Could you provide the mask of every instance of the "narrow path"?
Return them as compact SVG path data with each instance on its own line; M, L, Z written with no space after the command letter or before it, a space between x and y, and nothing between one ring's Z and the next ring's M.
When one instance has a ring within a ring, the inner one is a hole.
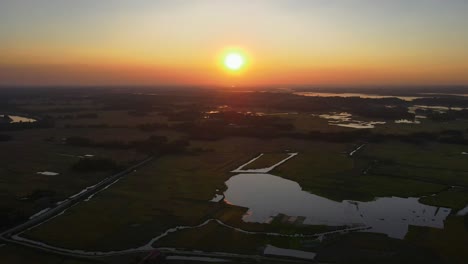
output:
M266 168L254 169L243 169L243 168L252 163L263 156L264 155L263 153L258 156L254 158L246 163L240 166L236 169L230 172L237 173L267 173L271 171L275 168L286 162L290 159L299 154L297 153L287 153L288 155L289 156L271 166Z
M357 152L367 144L363 144L361 145L349 153L350 158L351 157L355 154L357 153L355 152Z
M260 235L284 237L290 237L313 238L320 240L329 235L336 234L340 234L368 229L370 227L360 227L348 228L327 232L312 234L285 234L269 232L260 232L248 231L231 226L217 219L209 219L204 222L195 226L179 226L171 228L154 238L144 245L139 247L122 250L102 252L104 251L87 251L83 250L62 248L54 246L41 242L21 237L20 234L14 235L10 238L3 238L5 241L21 245L39 249L58 254L75 257L106 257L122 255L135 253L148 252L157 249L163 252L172 252L188 254L200 256L240 256L242 255L231 253L219 253L221 252L201 254L199 251L190 251L178 250L174 248L156 248L152 246L154 243L170 234L183 230L194 229L202 227L212 222L215 222L225 227L245 234L254 235Z

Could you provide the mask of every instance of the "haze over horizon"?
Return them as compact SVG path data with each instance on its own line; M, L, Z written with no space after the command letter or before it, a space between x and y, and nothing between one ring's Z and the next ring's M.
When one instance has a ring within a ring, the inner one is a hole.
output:
M4 0L0 2L0 85L204 85L227 86L310 85L441 85L449 84L468 85L468 18L468 1L460 0L443 1L433 0L390 1L354 0L345 1L331 0L211 1L207 0L191 1L174 0L168 1L139 0L135 1L113 0L106 1ZM242 49L249 64L241 74L230 74L218 63L220 55L230 46Z

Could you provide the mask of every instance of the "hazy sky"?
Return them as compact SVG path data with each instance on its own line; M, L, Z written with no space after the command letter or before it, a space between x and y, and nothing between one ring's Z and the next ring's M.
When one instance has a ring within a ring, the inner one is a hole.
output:
M110 85L145 84L247 85L362 84L468 84L468 0L237 0L233 1L213 0L105 0L0 0L0 84L68 84L77 85L106 84ZM240 75L228 75L217 62L220 52L231 46L241 47L248 55L250 66Z

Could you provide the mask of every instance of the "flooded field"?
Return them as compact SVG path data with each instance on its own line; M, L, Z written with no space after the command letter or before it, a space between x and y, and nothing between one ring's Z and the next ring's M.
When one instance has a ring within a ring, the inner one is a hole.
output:
M403 239L407 232L409 225L443 228L445 219L450 213L451 209L434 207L419 203L417 198L382 197L370 202L348 201L337 202L302 190L298 183L269 174L239 174L234 176L226 182L228 189L224 194L226 202L232 204L249 208L248 212L244 215L243 220L247 222L269 223L280 214L286 215L290 223L295 224L341 226L368 226L370 232L384 233L391 237Z
M430 110L441 113L445 113L449 111L461 111L467 108L457 107L438 106L419 105L415 105L413 106L408 107L408 112L411 113L416 113L416 111L421 110Z
M401 119L399 120L395 120L394 122L398 124L421 124L421 121L420 121L416 119L416 120Z
M0 117L0 121L3 119L10 123L27 123L36 122L37 120L32 118L23 116L15 115L1 114Z
M40 175L51 176L55 176L59 175L59 173L46 171L42 171L44 172L38 172L36 173Z
M227 189L223 195L226 203L249 208L247 213L243 217L244 222L269 223L280 217L282 222L297 225L316 225L362 227L367 227L369 232L382 233L394 238L403 239L408 231L409 225L444 229L444 221L450 213L452 209L435 207L422 204L417 197L404 198L396 197L381 197L369 202L346 200L339 202L328 199L303 190L298 183L268 173L271 169L287 161L282 161L268 168L251 171L242 171L242 167L257 159L260 155L232 172L241 174L234 175L226 183ZM217 194L213 201L220 201L222 196ZM290 159L298 153L291 153Z
M396 98L407 101L412 101L419 98L423 98L423 96L420 97L416 96L399 96L381 95L375 94L353 93L333 93L313 92L296 92L292 94L303 96L316 97L357 97L371 99L393 98Z
M316 115L322 119L328 120L328 125L332 126L336 126L352 128L359 129L370 129L374 128L379 125L383 125L389 123L385 121L368 121L360 120L352 115L351 113L345 112L332 112L324 114ZM432 110L443 113L448 111L449 109L448 107L436 107L415 105L408 108L408 112L415 114L417 110ZM426 119L427 117L423 115L416 115L413 120L409 119L400 119L392 121L396 124L407 124L420 125L423 119ZM449 108L454 111L458 111L462 110L462 108Z
M328 120L328 124L330 125L337 126L346 127L358 129L364 129L375 128L376 125L382 125L387 123L384 121L365 121L353 119L353 115L349 113L345 112L338 113L336 112L332 112L328 114L323 114L319 115L320 118Z

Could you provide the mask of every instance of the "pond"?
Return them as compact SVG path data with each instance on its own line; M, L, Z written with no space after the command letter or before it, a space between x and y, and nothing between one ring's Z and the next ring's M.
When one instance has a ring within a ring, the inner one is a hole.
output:
M421 121L417 119L413 120L403 119L399 119L401 120L395 120L394 122L398 124L421 124Z
M358 120L353 117L353 115L347 112L331 112L326 114L314 115L320 118L328 120L328 124L334 126L346 127L350 128L361 129L369 129L374 128L378 125L383 125L388 123L385 121L368 121ZM421 124L421 119L427 118L424 116L415 116L415 120L404 119L394 120L393 122L397 124Z
M59 175L59 173L47 171L42 171L44 172L37 172L37 174L48 176L55 176Z
M375 128L376 125L382 125L387 123L384 121L365 121L353 119L353 115L349 113L345 112L330 112L332 113L318 115L320 118L328 120L329 125L345 127L359 129L366 129Z
M248 208L248 212L242 217L245 222L269 223L281 214L283 219L292 224L339 226L355 226L369 227L368 231L386 234L391 237L402 239L407 234L409 225L443 228L445 219L450 213L450 209L430 206L419 203L419 198L384 197L368 202L363 202L347 200L340 202L335 201L304 191L298 183L274 175L263 173L241 173L230 178L226 183L227 189L224 193L224 201L227 203Z
M12 115L0 115L0 118L10 118L8 119L10 123L23 123L21 122L28 123L35 122L38 120L31 118L22 116Z

